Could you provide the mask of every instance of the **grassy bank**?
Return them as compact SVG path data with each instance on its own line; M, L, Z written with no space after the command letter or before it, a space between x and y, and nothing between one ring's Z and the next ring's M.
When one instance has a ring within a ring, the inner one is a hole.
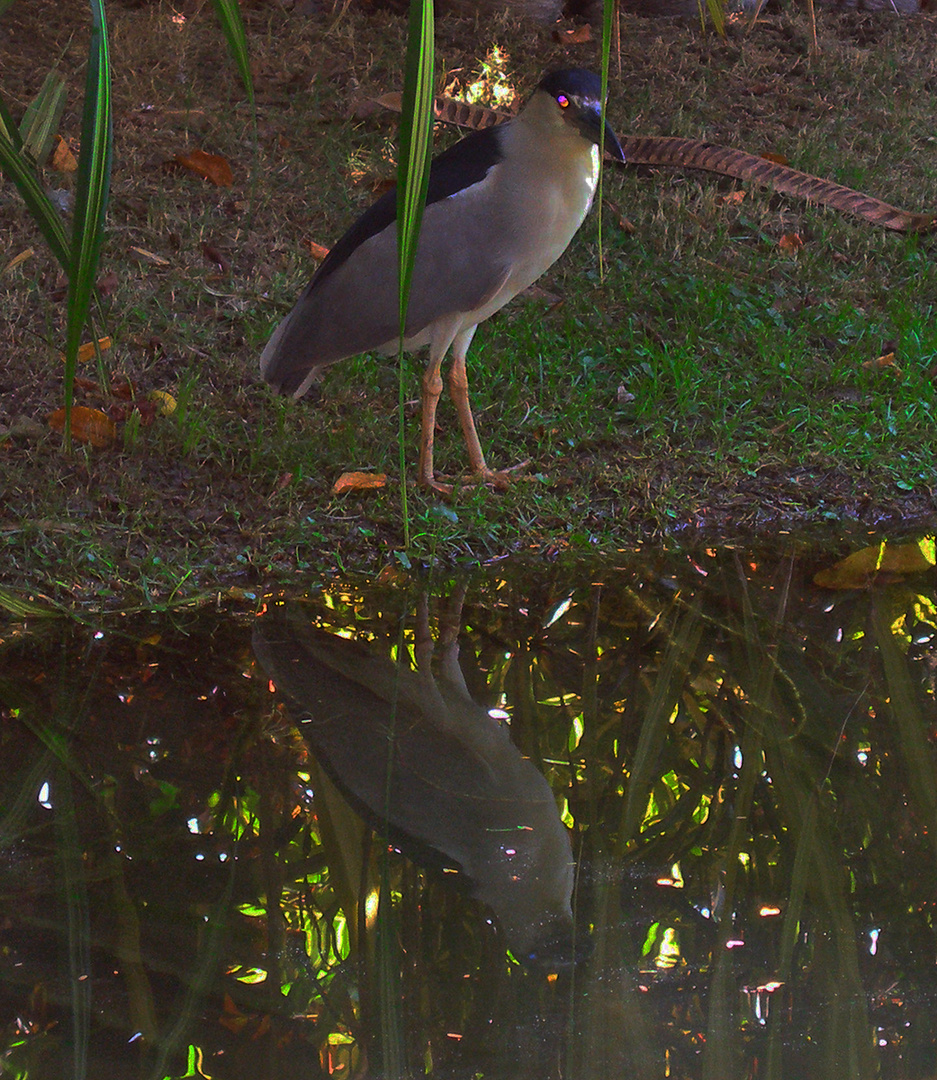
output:
M276 319L288 310L314 267L309 242L331 245L392 173L395 115L368 107L368 99L399 87L404 21L383 13L332 18L285 13L271 5L246 12L259 102L259 154L254 159L248 110L213 19L157 5L111 11L115 73L115 175L102 267L111 339L108 367L129 380L138 399L160 390L177 404L172 415L136 414L99 389L91 367L78 400L116 414L119 438L109 449L77 448L68 456L45 419L61 402L61 281L9 183L0 187L0 271L31 247L35 253L0 273L3 585L106 603L131 596L157 602L237 581L261 580L303 570L376 569L400 550L395 361L361 358L331 368L315 401L284 402L259 383L256 359ZM818 526L837 533L852 523L891 530L933 522L937 511L937 277L934 236L905 237L728 180L687 172L626 168L606 172L606 278L598 279L595 213L539 288L481 327L469 356L469 376L482 443L495 468L530 459L527 477L505 493L463 488L447 503L414 489L411 560L478 561L512 551L609 550L646 539L760 535ZM794 13L731 29L727 43L671 22L624 21L620 76L613 61L609 118L621 133L674 134L786 157L790 163L916 211L937 210L937 19L821 14L819 57L809 58L807 20ZM545 67L595 64L595 43L561 48L544 28L446 18L438 26L439 67L455 90L502 60L500 81L525 94ZM59 53L70 91L62 133L78 139L84 30L46 3L14 4L3 17L0 88L18 116ZM194 146L226 157L235 183L223 189L164 163ZM453 410L444 398L437 438L438 468L456 474L465 460ZM349 469L384 471L391 482L378 492L331 496L332 482ZM408 460L415 465L420 358L412 358ZM47 173L49 187L69 190L69 174Z

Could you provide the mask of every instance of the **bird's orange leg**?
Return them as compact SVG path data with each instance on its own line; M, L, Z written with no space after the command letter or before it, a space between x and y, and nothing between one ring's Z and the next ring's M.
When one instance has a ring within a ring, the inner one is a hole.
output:
M466 444L470 465L473 472L479 474L488 471L484 456L477 433L469 398L466 365L466 353L476 327L472 327L456 337L453 343L453 359L449 375L449 389L460 423Z
M503 490L510 483L510 473L523 468L527 465L527 461L507 470L492 470L487 466L477 433L469 399L465 355L475 327L456 337L453 346L453 360L449 375L449 390L460 421L465 440L470 464L474 477L467 483L486 483Z
M442 387L441 366L444 353L438 355L432 354L422 379L422 414L420 452L418 480L421 484L448 493L450 489L445 485L439 485L435 479L433 461L436 410Z

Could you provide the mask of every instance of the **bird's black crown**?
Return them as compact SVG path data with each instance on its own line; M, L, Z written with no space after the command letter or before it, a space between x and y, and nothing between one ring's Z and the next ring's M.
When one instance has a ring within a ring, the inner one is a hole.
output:
M601 97L601 78L591 70L579 68L560 70L548 73L541 79L538 88L556 97L561 94L581 100L599 101Z

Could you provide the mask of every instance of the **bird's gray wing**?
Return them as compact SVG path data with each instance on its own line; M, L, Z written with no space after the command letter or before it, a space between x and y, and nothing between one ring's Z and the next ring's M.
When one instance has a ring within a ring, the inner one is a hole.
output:
M389 193L371 207L334 248L293 309L272 335L260 360L263 377L286 392L297 391L312 370L356 354L388 346L398 335L398 282L394 191ZM504 250L505 225L490 202L498 187L500 133L496 128L462 140L434 162L414 273L407 324L407 338L417 337L437 319L459 312L471 312L501 287L508 270Z

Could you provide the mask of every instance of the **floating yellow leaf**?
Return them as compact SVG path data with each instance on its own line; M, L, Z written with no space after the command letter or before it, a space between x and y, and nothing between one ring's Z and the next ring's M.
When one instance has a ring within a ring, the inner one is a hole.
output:
M887 581L928 570L935 565L935 536L921 538L917 543L891 544L886 542L860 550L815 575L814 582L819 587L833 589L854 589L866 587L878 581Z

